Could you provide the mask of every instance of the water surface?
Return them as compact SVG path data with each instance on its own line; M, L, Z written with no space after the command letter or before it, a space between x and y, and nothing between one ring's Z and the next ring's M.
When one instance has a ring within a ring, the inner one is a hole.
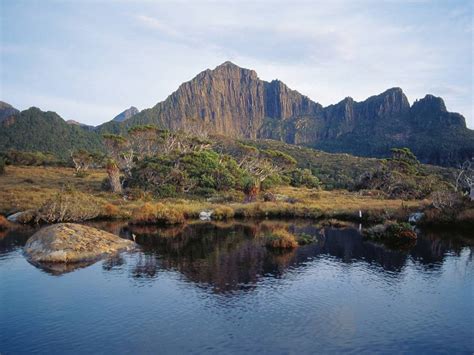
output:
M34 231L29 228L6 232L0 239L0 350L2 354L29 352L76 353L276 353L355 352L470 353L474 352L474 277L472 240L465 233L421 231L416 245L395 249L363 240L357 228L334 229L321 227L309 222L250 222L232 223L200 223L169 228L132 227L119 223L99 223L94 225L127 238L134 236L142 250L74 269L37 268L24 259L21 248ZM270 223L284 223L296 233L305 233L316 237L317 242L289 252L270 251L263 246L257 235Z

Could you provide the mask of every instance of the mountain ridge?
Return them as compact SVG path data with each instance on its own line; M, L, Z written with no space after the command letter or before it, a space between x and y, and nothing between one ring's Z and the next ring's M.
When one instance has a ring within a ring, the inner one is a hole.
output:
M474 156L474 131L467 128L465 119L461 114L448 112L442 98L429 94L411 104L401 88L393 87L359 102L348 96L337 103L324 107L278 80L266 81L260 79L254 70L242 68L230 62L226 62L213 69L206 69L190 80L183 83L164 100L147 109L140 111L133 106L118 115L112 120L94 128L91 134L124 133L133 125L148 124L171 130L185 130L195 125L206 128L210 133L245 139L273 139L335 153L345 153L368 157L388 157L391 149L397 147L410 147L422 162L440 165L456 165ZM14 117L21 121L23 112L12 116L2 124L0 135L0 148L7 149L9 144L2 144L3 137L8 136L11 145L21 148L21 144L5 132L15 128ZM56 139L59 137L43 137L43 140ZM21 124L24 129L31 129L27 125ZM37 128L41 122L34 122Z
M181 85L163 101L120 124L109 122L99 126L97 131L119 133L136 124L154 124L170 130L185 129L190 122L196 122L207 127L213 133L249 139L275 139L289 143L303 145L331 152L346 153L362 156L384 157L389 156L391 148L409 146L423 162L444 165L452 165L474 156L474 132L466 127L465 119L461 114L448 112L442 99L429 94L411 104L401 88L393 87L359 102L347 97L337 103L325 107L286 85L279 80L265 81L260 79L254 70L242 68L228 61L212 69L207 69Z

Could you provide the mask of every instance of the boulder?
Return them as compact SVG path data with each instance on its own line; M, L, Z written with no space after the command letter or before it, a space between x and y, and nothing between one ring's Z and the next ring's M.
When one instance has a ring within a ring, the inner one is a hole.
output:
M212 212L213 211L201 211L199 214L199 219L203 221L209 221L211 220Z
M25 210L27 211L23 211L12 214L7 217L8 221L15 223L19 223L26 224L32 222L35 217L35 214L34 210Z
M104 256L116 254L121 251L131 250L135 247L135 243L129 240L123 239L113 234L87 226L70 223L65 223L44 227L29 238L24 248L24 251L29 260L34 263L79 263L98 259Z

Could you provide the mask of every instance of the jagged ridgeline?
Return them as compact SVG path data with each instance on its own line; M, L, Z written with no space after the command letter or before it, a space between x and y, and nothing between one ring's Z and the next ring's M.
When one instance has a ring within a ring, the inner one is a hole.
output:
M348 97L336 104L324 107L278 81L267 82L259 79L255 71L241 68L230 62L226 62L212 70L205 70L188 82L184 83L164 101L140 112L134 106L113 120L95 128L93 132L83 135L81 131L73 130L72 136L58 136L54 130L40 130L43 134L41 141L72 139L77 145L82 139L94 142L101 133L125 133L130 127L148 124L172 130L180 130L191 125L204 127L211 133L246 139L272 139L331 152L347 153L364 157L388 157L392 147L409 147L422 162L447 166L455 166L474 155L474 131L467 128L464 117L457 113L448 112L442 99L429 95L417 101L411 107L401 88L393 88L359 103ZM13 124L2 124L0 135L0 150L12 147L19 149L45 149L44 144L36 144L14 134L6 134L22 121L23 112ZM57 154L64 154L58 147ZM91 128L81 127L85 132Z

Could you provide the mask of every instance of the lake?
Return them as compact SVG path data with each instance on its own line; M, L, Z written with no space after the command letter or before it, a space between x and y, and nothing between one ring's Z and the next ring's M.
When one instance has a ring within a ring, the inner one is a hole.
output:
M238 221L234 222L201 222L167 228L131 226L118 222L89 224L127 238L134 236L141 247L139 251L75 268L30 265L22 254L22 247L34 230L26 227L3 233L0 238L0 353L175 353L358 353L363 352L394 353L472 353L474 349L474 294L473 239L465 232L420 230L416 244L399 248L389 247L364 240L356 226L339 229L321 227L310 221ZM281 223L296 233L304 233L315 237L317 241L288 252L279 252L266 249L256 236L264 223Z

